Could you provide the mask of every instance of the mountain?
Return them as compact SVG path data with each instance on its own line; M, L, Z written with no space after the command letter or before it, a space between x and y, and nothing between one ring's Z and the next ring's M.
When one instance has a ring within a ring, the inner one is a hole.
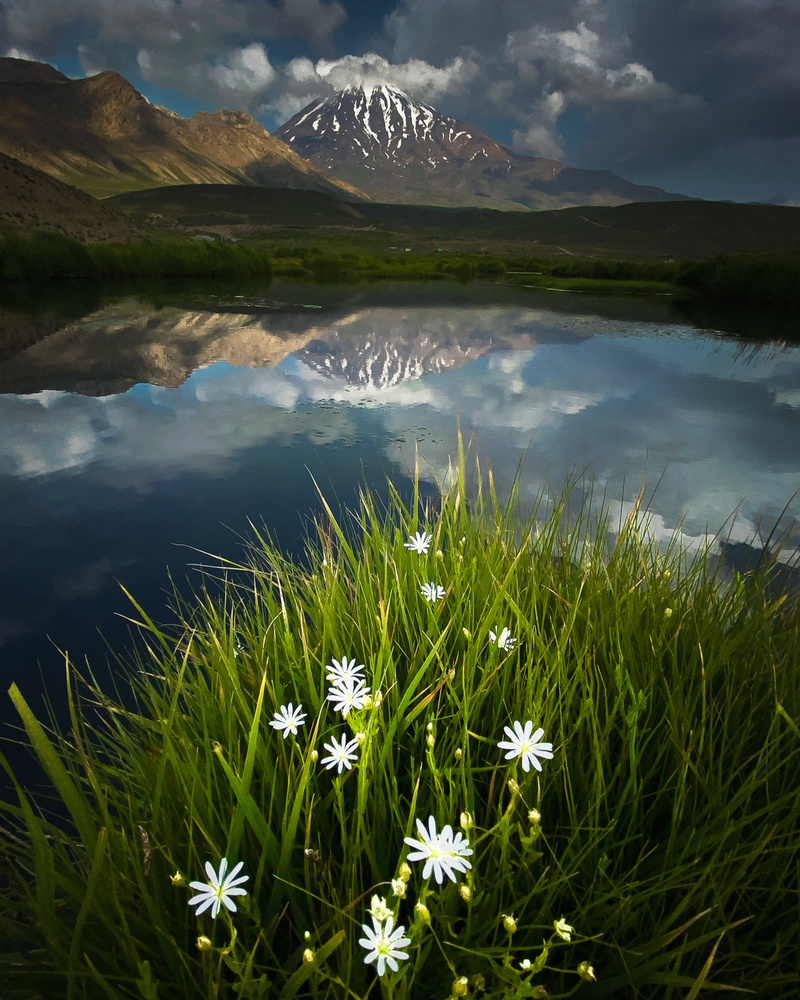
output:
M169 110L149 103L125 78L110 70L85 79L72 80L47 64L12 58L0 58L0 151L96 197L156 186L197 182L307 189L325 192L356 201L364 197L347 184L325 175L276 139L246 112L223 110L213 113L199 112L187 120Z
M142 236L130 219L87 194L56 179L29 165L0 152L0 231L7 229L25 233L38 229L54 231L83 242L129 242Z
M355 87L310 104L273 133L318 169L365 190L375 201L506 208L549 209L588 205L616 205L633 202L685 200L684 196L628 182L609 171L575 169L553 159L521 156L471 125L440 114L431 106L412 101L404 92L387 85L372 87Z

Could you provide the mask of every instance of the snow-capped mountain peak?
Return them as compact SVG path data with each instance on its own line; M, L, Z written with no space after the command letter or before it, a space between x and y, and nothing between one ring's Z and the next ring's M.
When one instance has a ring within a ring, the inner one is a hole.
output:
M272 134L316 167L353 185L379 201L453 205L478 205L508 208L556 208L574 204L618 204L630 201L668 200L673 197L666 192L629 183L607 171L576 170L552 159L519 155L475 127L445 115L388 84L352 86L330 97L312 102Z
M434 166L458 155L465 144L477 139L504 150L504 155L511 153L477 130L439 113L429 105L413 100L399 88L384 84L353 86L329 98L313 102L274 133L304 157L329 168L347 161L354 167L368 170L389 165L401 167L422 161ZM325 150L331 151L330 162L326 162Z

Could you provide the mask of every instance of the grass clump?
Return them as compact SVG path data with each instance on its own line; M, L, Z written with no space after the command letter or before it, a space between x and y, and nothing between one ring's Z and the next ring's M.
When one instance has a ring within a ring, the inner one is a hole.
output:
M690 560L675 540L665 551L647 541L646 518L638 506L622 524L590 523L589 504L571 513L568 492L522 519L514 500L501 506L491 489L469 492L463 460L441 501L422 511L417 493L407 507L393 491L387 512L366 494L351 529L330 511L311 538L305 563L291 562L259 534L244 566L227 565L222 590L182 605L178 626L161 627L136 606L142 641L129 675L132 694L120 700L88 684L81 700L71 683L71 732L48 734L12 686L27 736L72 823L56 821L43 802L18 787L18 801L5 803L0 975L8 998L346 998L547 997L695 997L703 986L790 996L798 984L800 621L797 603L772 591L768 566L726 584L715 577L710 550ZM220 901L223 857L247 893L198 915L188 881L211 885L202 898ZM415 820L423 822L433 846L430 873L404 840L423 837ZM334 699L327 675L355 670L358 680ZM515 737L514 722L533 726Z
M101 243L85 244L54 232L36 231L27 236L14 233L0 234L0 280L21 281L25 280L116 279L135 277L237 277L245 275L271 276L270 257L265 252L250 247L189 239L169 241L142 240L131 243Z

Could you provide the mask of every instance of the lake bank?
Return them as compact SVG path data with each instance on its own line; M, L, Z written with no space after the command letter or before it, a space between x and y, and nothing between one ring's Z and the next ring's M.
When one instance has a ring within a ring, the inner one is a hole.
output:
M136 243L105 243L85 244L51 232L36 232L27 237L8 233L0 237L0 282L115 280L146 277L211 277L217 279L252 276L267 280L272 274L320 283L392 280L471 280L503 277L521 287L615 295L621 294L695 296L711 301L786 310L800 304L800 255L794 252L724 255L705 260L683 259L599 259L575 256L538 256L527 253L488 254L452 253L441 248L424 252L391 246L388 253L365 253L346 239L337 251L324 251L313 245L276 246L257 240L235 242L196 238L146 240Z
M643 506L597 524L591 509L544 493L529 516L473 488L463 467L441 497L423 505L415 488L406 503L390 491L387 514L367 491L356 520L324 508L302 562L292 561L258 537L244 562L219 564L228 579L222 593L177 600L178 616L162 626L138 605L139 652L125 654L136 707L75 682L74 745L45 734L15 688L11 696L72 824L39 818L28 795L2 809L15 834L3 856L11 908L0 915L5 981L15 1000L43 980L54 998L77 990L89 1000L143 983L161 998L217 997L365 997L376 974L359 939L372 915L405 928L407 953L382 981L393 996L426 999L460 979L493 1000L540 986L553 996L594 981L586 995L653 998L709 983L781 994L798 986L793 880L799 856L800 620L797 604L769 592L768 565L723 584L705 552L689 557L678 537L665 549L652 543ZM193 913L188 883L224 858L246 879L245 893L216 920ZM458 831L460 861L431 879L403 840L421 835L416 818L433 841L444 826ZM352 665L368 689L345 712L330 679Z

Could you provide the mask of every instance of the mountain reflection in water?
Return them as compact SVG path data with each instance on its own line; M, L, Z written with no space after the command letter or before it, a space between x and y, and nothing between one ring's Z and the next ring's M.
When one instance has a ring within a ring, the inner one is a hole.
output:
M549 481L557 491L570 471L586 472L615 515L628 512L646 469L653 531L667 537L679 526L687 543L695 546L739 508L728 551L741 553L759 525L768 533L800 482L800 347L751 346L676 323L668 304L520 294L514 290L464 291L463 301L441 302L439 292L372 291L354 299L289 284L270 291L280 308L254 306L251 300L154 308L133 300L108 304L44 337L0 363L0 542L4 559L0 614L5 689L14 680L28 682L37 659L56 687L64 682L57 646L95 665L106 657L96 627L114 644L123 643L128 604L116 581L122 582L156 618L168 618L163 591L168 584L166 566L179 584L200 557L182 544L236 558L249 521L265 524L289 551L302 552L302 516L318 506L312 475L328 498L353 506L363 481L385 490L386 476L407 490L417 456L431 493L456 453L457 420L491 469L499 493L508 491L522 459L521 496L530 500ZM781 527L800 524L800 501L794 497Z

